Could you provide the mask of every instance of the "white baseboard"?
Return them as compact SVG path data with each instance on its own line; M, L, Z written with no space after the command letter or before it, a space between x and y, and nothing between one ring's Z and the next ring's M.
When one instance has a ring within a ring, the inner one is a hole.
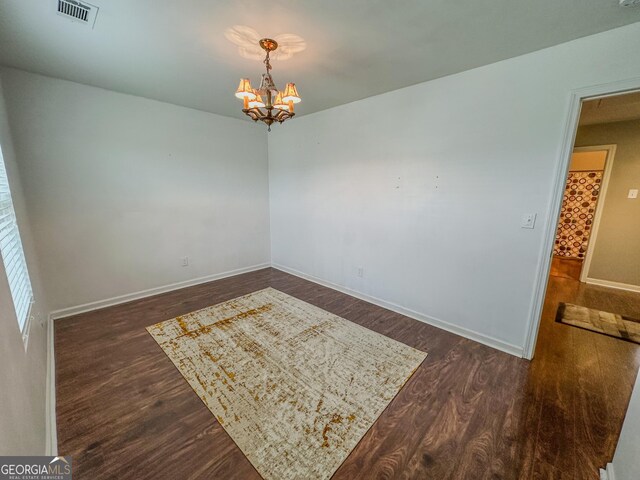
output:
M403 307L391 302L358 292L349 288L315 277L285 266L273 263L272 267L279 270L341 292L387 309L464 337L518 357L522 357L524 353L523 347L510 344L494 338L447 322L413 310Z
M615 478L614 467L612 463L608 463L606 467L606 469L600 469L600 480L615 480Z
M136 300L200 284L262 269L270 267L270 262L251 266L206 276L158 287L97 301L53 311L49 315L50 319L55 320L71 316Z
M47 322L47 344L46 399L45 411L46 431L46 455L51 456L58 456L57 443L56 403L55 382L54 328L54 323L52 319L48 317Z
M587 278L585 283L594 285L601 286L623 290L635 292L640 292L640 286L618 282L592 278Z

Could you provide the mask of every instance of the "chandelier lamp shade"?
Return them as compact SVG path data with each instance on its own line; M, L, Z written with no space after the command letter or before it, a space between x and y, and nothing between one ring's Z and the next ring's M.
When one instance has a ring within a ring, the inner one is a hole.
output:
M282 123L294 116L294 105L300 102L301 98L294 83L287 83L284 91L279 91L274 82L271 75L270 52L276 50L278 45L275 40L264 38L259 41L260 47L267 53L264 62L267 72L262 74L260 85L258 89L253 88L248 78L241 79L235 96L243 101L243 112L256 122L261 121L267 125L270 132L271 126L274 122Z

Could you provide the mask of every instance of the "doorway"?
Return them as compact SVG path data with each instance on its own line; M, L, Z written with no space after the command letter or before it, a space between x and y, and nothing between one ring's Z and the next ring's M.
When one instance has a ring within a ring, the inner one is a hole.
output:
M640 214L640 202L636 190L640 189L640 92L604 96L597 91L576 93L571 121L567 129L564 163L556 182L556 215L548 221L546 260L541 263L542 289L539 293L539 322L531 337L535 340L529 353L531 377L535 379L540 419L556 426L539 432L536 447L537 455L548 463L552 478L573 477L572 472L581 471L580 478L597 478L598 470L612 460L633 387L640 367Z
M621 122L627 120L640 119L640 77L627 80L574 90L571 95L560 161L557 166L550 212L543 231L544 241L535 282L534 296L530 311L528 331L526 336L523 357L530 360L534 358L542 322L549 282L561 208L566 187L571 158L576 147L610 145L611 141L600 141L580 145L579 122L584 122L583 116L591 109L592 119L587 122ZM611 282L597 278L590 278L589 283L623 289L640 293L640 287L622 282ZM589 269L579 267L581 278L592 273L592 258L589 258ZM631 188L628 195L637 197L636 188ZM591 245L591 252L595 249L599 241L594 241ZM605 100L610 108L601 108ZM597 225L596 233L600 230L600 225ZM601 212L604 206L600 203ZM640 152L640 144L636 150ZM589 247L585 253L589 254Z
M586 282L595 246L614 160L616 148L615 144L597 146L575 147L572 154L564 192L553 252L551 267L551 275L569 278Z

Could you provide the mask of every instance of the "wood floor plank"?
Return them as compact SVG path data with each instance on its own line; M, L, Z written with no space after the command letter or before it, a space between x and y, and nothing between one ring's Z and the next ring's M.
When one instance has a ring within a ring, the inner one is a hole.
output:
M337 471L333 479L565 479L597 479L597 468L611 460L640 361L640 346L554 322L558 302L574 303L640 318L640 294L584 285L570 278L554 277L550 279L534 361L528 362L344 294L273 269L266 269L55 321L55 337L58 435L60 454L73 455L75 479L176 479L260 479L259 475L146 331L146 326L270 286L430 354Z

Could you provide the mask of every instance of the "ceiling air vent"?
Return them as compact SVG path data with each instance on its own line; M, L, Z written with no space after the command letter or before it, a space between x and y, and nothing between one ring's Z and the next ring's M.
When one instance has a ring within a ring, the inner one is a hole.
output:
M98 10L98 7L93 5L73 0L57 0L57 13L66 18L74 20L90 26L93 28Z

